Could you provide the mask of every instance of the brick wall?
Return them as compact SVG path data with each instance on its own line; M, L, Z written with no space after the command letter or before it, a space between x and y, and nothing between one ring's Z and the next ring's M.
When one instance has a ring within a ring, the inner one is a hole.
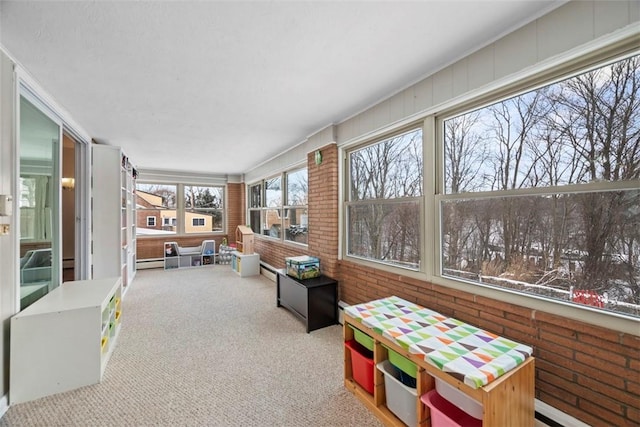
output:
M256 236L255 240L254 249L256 253L260 254L260 260L270 265L275 268L280 269L285 268L285 258L290 257L306 255L310 255L309 251L304 247L302 247L288 243L284 243L280 241L276 241Z
M622 333L565 318L556 314L542 312L414 279L357 264L345 260L339 262L337 278L339 282L341 300L353 304L394 295L433 309L445 315L450 316L520 342L533 346L536 359L536 398L593 426L640 426L640 337Z
M315 153L309 153L307 157L309 188L309 203L308 207L309 219L309 226L308 245L309 255L320 258L321 272L333 278L337 272L338 230L338 150L336 144L328 144L320 149L322 156L322 164L316 165L315 161Z
M246 211L246 206L245 187L244 183L231 183L227 185L227 231L229 243L233 243L235 239L235 232L238 225L245 225L246 223L245 215Z
M293 244L256 236L255 245L255 252L259 253L262 261L267 263L276 268L285 268L285 257L308 255L319 257L322 273L332 277L336 274L338 239L338 150L336 144L329 144L320 149L323 159L320 165L315 165L315 152L309 153L307 157L308 178L309 184L308 217L309 230L308 237L308 248Z
M457 290L343 260L338 261L338 150L334 144L322 148L323 160L320 165L315 165L312 152L308 156L309 186L309 238L308 253L294 245L257 238L257 249L262 259L277 268L284 268L284 258L288 256L307 255L320 256L323 272L339 280L340 299L350 304L396 295L509 338L533 346L536 359L536 398L593 426L640 426L640 337L625 334L565 318L557 314L546 313Z

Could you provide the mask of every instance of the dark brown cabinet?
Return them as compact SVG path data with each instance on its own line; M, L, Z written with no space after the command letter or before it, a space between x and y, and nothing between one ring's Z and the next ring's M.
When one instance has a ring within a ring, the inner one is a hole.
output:
M300 280L287 275L282 271L277 273L277 306L286 308L303 321L308 332L338 323L337 303L338 293L338 282L330 277L321 275L315 278Z

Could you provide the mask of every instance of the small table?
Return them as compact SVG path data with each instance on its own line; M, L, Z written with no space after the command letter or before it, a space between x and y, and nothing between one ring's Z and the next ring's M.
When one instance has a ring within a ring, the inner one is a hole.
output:
M287 275L284 270L278 270L277 275L277 307L285 307L305 323L307 333L324 327L333 325L338 323L338 308L337 304L338 292L338 282L330 277L322 275L318 277L302 280Z

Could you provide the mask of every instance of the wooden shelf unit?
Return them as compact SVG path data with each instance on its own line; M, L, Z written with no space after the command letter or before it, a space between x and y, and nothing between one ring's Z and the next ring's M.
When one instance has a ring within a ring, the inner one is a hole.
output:
M481 388L474 389L447 373L426 362L420 357L410 353L385 337L345 314L344 318L343 337L345 342L354 339L354 332L349 325L363 332L374 339L374 394L370 394L353 379L350 349L344 348L344 384L358 399L387 426L405 426L386 406L384 375L375 365L389 358L386 346L417 364L418 372L416 384L417 393L416 406L418 427L431 427L429 408L419 398L436 387L434 378L439 378L483 405L482 427L502 427L507 426L534 427L535 413L534 357L528 357L525 362Z

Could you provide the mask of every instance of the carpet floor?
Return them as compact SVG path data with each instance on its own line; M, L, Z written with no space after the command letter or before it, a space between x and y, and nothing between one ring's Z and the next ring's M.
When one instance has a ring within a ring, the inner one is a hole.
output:
M240 278L227 264L165 271L160 269L139 271L123 300L122 326L116 347L107 366L101 383L11 406L0 420L0 426L345 426L381 426L380 422L343 386L343 350L341 325L337 325L306 333L303 323L283 308L276 308L276 284L262 276Z

